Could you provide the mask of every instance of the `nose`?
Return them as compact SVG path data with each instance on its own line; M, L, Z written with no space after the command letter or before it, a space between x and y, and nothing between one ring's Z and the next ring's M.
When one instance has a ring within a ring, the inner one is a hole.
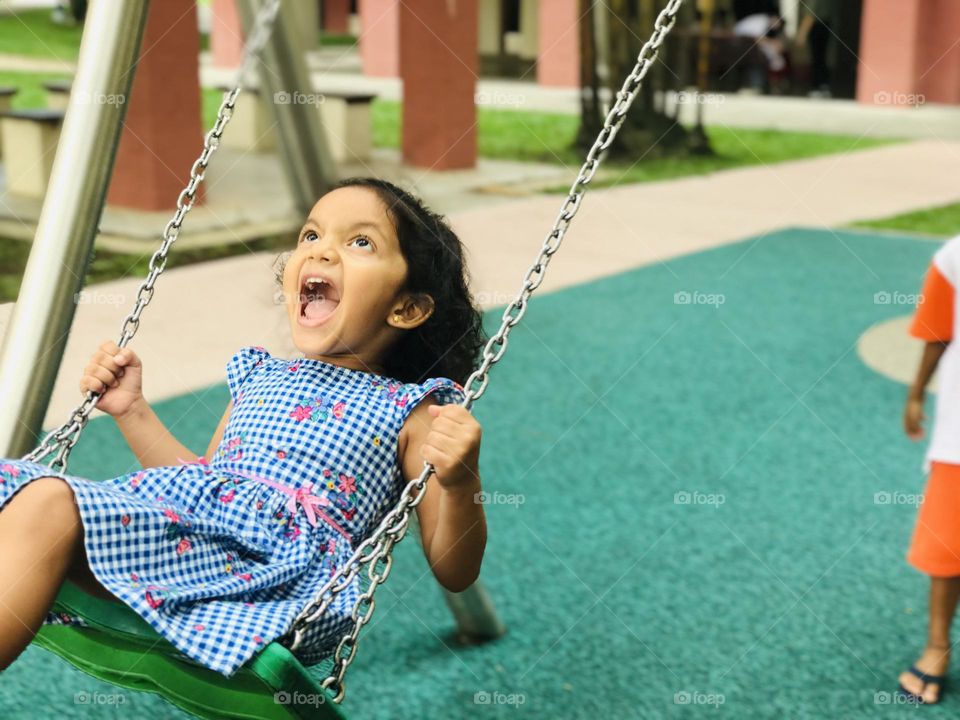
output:
M324 259L328 262L334 262L337 258L337 254L334 248L334 243L330 242L326 242L319 240L312 244L308 253L308 258L312 260Z

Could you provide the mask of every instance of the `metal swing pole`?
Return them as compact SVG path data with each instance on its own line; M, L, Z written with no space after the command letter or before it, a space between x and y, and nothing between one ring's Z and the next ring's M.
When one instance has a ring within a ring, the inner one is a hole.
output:
M0 456L18 457L34 446L41 428L76 310L76 294L81 290L109 184L127 103L106 102L109 98L128 97L149 8L149 0L132 0L123 2L93 2L86 17L77 68L50 179L18 297L0 351L0 398L4 404L0 419Z
M465 645L483 643L497 638L506 633L507 628L496 612L492 598L480 578L466 589L456 594L440 586L445 601L455 620L457 627L456 637L458 642ZM410 519L411 534L415 537L418 545L422 548L419 522L416 514L411 514Z
M319 198L337 179L337 168L321 123L319 108L322 96L314 91L306 61L306 54L295 26L297 16L291 0L282 0L274 22L274 28L263 49L263 61L258 65L259 77L259 102L268 104L277 127L278 148L292 197L299 212L305 217ZM237 5L244 25L248 33L263 0L239 0Z

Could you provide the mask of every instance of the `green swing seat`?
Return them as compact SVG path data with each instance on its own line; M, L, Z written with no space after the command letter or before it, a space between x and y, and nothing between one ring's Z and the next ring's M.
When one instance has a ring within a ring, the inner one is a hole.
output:
M52 607L53 612L83 618L90 627L70 625L42 625L33 642L56 654L87 674L114 685L157 694L176 706L201 718L259 719L342 719L347 716L289 650L276 642L269 644L230 678L197 663L180 652L128 606L89 595L70 582L65 582Z

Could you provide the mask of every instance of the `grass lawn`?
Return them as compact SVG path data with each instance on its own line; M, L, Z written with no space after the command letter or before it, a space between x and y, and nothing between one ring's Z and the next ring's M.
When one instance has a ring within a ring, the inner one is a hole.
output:
M78 55L82 26L59 25L51 21L51 13L49 9L19 11L14 14L0 15L0 53L74 62Z
M185 249L174 247L165 266L169 268L233 256L249 252L272 251L278 254L293 247L290 235L261 238L243 243L231 243L203 248ZM100 249L95 250L87 271L84 285L125 277L145 278L149 270L149 262L155 247L140 255L122 254ZM23 241L0 238L0 303L16 301L30 250L31 244Z
M614 179L602 180L598 177L591 185L598 186L660 180L758 164L768 164L835 153L842 153L899 142L895 140L841 135L708 127L707 132L716 155L708 157L687 155L630 162L607 160L602 167L615 172ZM579 125L579 117L563 114L478 108L479 154L484 157L563 164L571 169L571 179L583 163L584 153L571 147ZM378 100L373 105L374 144L383 147L399 147L400 129L400 103ZM556 191L566 192L569 186L565 184Z
M358 43L358 38L352 35L346 34L325 32L321 30L319 34L319 46L351 46Z
M21 55L38 58L75 61L78 55L82 31L82 25L72 26L56 24L51 19L51 12L47 9L17 11L13 14L0 15L0 52L6 54ZM351 35L318 31L318 44L322 46L349 46L357 43L357 38ZM201 32L201 50L209 50L209 37Z
M69 80L71 75L59 73L28 73L4 71L0 70L0 87L15 87L19 89L18 93L13 97L12 105L14 109L44 108L46 104L45 91L42 86L44 82L55 80Z
M872 229L889 230L901 232L916 233L941 237L951 237L960 233L960 203L943 206L933 207L905 214L854 223L851 226Z

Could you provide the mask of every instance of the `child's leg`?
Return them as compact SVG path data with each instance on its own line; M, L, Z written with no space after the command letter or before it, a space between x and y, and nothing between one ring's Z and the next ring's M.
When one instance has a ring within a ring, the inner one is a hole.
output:
M0 671L6 669L32 640L54 600L64 580L70 573L82 575L78 570L82 550L83 528L71 488L60 478L38 478L19 490L0 512Z
M960 577L931 577L928 640L928 646L950 649L951 644L950 637L950 630L960 596Z
M950 637L950 629L960 596L960 577L931 577L931 584L929 604L929 619L927 644L921 656L915 663L918 670L931 675L943 675L949 666L951 644ZM911 673L905 672L900 675L900 683L910 692L921 696L927 703L936 701L940 693L940 688L935 682L928 686Z

